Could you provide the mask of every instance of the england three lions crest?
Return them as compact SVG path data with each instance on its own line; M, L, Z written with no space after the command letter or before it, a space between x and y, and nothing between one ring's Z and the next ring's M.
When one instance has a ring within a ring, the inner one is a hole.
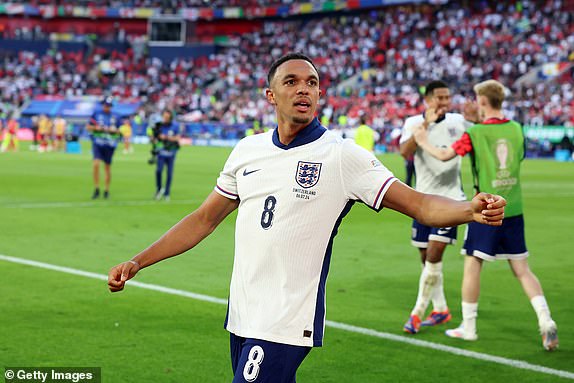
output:
M299 161L296 174L296 181L301 187L305 188L309 188L315 186L319 180L322 163L307 162Z

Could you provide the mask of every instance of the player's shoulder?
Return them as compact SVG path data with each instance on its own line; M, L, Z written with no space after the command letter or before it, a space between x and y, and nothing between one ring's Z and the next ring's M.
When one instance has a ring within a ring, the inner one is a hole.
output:
M411 116L406 118L403 125L405 126L403 127L407 127L424 122L424 118L422 114L418 114L418 115Z
M346 138L342 138L338 137L337 139L332 142L340 147L341 159L344 161L350 157L360 157L358 158L373 157L372 153L356 143L353 139Z
M354 139L347 138L343 138L341 135L337 134L332 131L327 129L324 133L317 141L321 142L322 144L328 142L326 143L331 143L335 144L340 145L348 141L354 143Z
M261 147L262 146L267 145L272 141L272 137L274 130L269 130L269 131L244 137L244 138L240 139L235 148L239 150L252 150L257 147Z
M445 120L448 122L452 122L463 123L465 120L464 116L462 114L458 113L446 113L445 116Z

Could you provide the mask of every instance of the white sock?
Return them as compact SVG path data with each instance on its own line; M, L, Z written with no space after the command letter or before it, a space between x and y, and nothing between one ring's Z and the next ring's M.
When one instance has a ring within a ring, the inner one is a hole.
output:
M476 334L476 322L478 307L478 303L469 303L463 301L462 304L463 326L466 334Z
M539 295L532 298L531 303L537 315L538 319L539 327L552 321L549 308L545 298L543 295Z
M429 271L437 276L437 280L434 286L431 298L433 306L433 310L437 312L444 312L448 310L448 309L444 292L442 266L442 262L433 263L427 262L425 264L429 266Z
M415 306L410 315L416 315L422 319L428 307L434 288L438 279L436 274L431 270L432 268L427 266L431 263L426 262L420 277L419 282L419 287L417 299Z

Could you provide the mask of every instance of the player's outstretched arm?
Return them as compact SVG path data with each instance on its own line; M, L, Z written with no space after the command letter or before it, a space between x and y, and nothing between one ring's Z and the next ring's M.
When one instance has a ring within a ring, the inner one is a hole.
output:
M428 142L426 129L423 127L418 128L414 134L415 140L418 146L436 158L443 161L447 161L457 156L456 152L452 147L444 148L439 148Z
M139 270L167 258L178 255L192 248L214 231L227 215L237 208L239 202L226 198L213 191L198 209L184 218L163 235L160 239L128 261L115 266L109 271L108 284L110 291L115 292L123 289L126 281L134 277Z
M399 146L399 151L402 156L405 160L407 160L415 153L417 146L414 135L410 137L410 138Z
M504 207L507 201L501 196L484 193L479 193L470 201L457 201L436 195L427 194L418 192L397 180L390 186L383 199L384 206L400 212L413 218L425 225L433 227L449 227L473 221L494 226L500 226L504 217Z

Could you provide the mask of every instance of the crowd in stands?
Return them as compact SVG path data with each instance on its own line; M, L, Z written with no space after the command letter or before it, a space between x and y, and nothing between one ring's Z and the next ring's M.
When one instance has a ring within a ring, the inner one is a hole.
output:
M293 0L125 0L121 1L117 0L32 0L25 3L36 6L41 5L62 5L85 6L107 7L114 8L131 8L135 7L142 8L176 8L174 9L189 7L189 8L198 7L247 7L260 6L283 5L289 5L293 3Z
M112 94L121 98L138 98L145 101L147 114L153 109L172 107L191 121L220 121L231 124L260 119L263 126L273 126L274 112L263 96L268 68L274 59L289 51L302 51L312 57L319 68L324 95L320 112L335 127L354 124L362 114L367 115L372 126L381 132L382 140L391 140L404 118L423 111L421 86L433 79L442 79L452 87L454 104L460 106L472 93L472 85L487 78L498 79L509 87L512 96L505 107L509 116L525 124L550 125L574 125L574 91L571 71L569 81L542 80L518 87L515 82L529 71L545 63L574 61L574 15L564 11L562 2L557 0L516 2L500 2L486 8L487 2L472 2L472 8L450 4L439 6L400 6L349 14L341 13L324 17L266 21L261 31L231 37L228 45L209 57L162 62L156 58L138 59L132 50L111 53L98 48L88 53L52 51L43 56L28 52L12 53L0 52L0 96L2 101L18 106L37 94L56 94L68 96L91 94L97 95ZM133 5L158 2L153 0L132 0ZM198 3L202 1L187 0L186 3Z

